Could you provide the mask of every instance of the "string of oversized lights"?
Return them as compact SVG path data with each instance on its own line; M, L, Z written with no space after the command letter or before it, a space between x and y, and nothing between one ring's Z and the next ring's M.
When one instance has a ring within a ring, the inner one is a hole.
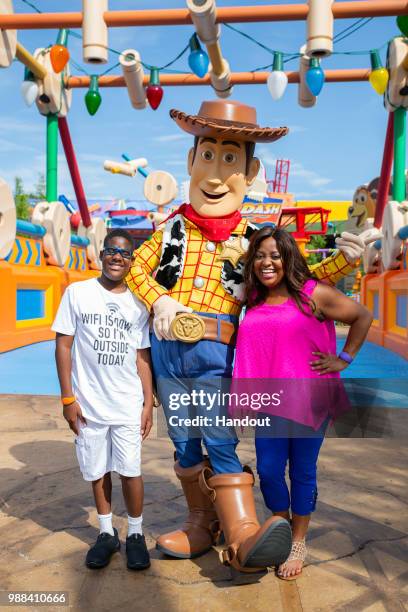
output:
M161 67L154 66L141 62L142 66L150 72L149 84L146 89L146 97L152 109L156 110L159 106L163 97L163 90L160 84L160 71L164 71L177 61L189 50L188 63L191 70L197 77L202 78L207 74L209 63L209 58L207 54L202 48L195 32L190 38L187 46L172 60ZM272 49L261 43L249 35L228 24L223 24L227 27L248 39L273 54L273 63L256 69L252 72L267 68L273 68L267 79L267 86L271 96L275 100L279 100L283 95L289 80L283 69L283 64L300 56L300 53L288 53ZM380 56L380 52L388 43L379 48L366 51L355 51L333 52L337 55L370 55L371 71L369 77L370 84L379 95L383 95L387 87L389 77L388 70L383 66ZM59 33L56 43L50 47L50 59L53 69L57 73L62 73L71 57L67 47L68 35L82 39L81 35L67 29L61 29ZM90 74L71 59L71 63L80 71L90 77L90 85L85 97L85 105L90 115L95 115L102 102L102 98L99 90L98 79L115 69L120 63L115 64L100 75ZM311 93L315 96L319 95L324 85L325 75L318 58L312 57L309 63L309 67L305 75L306 83ZM32 105L38 94L38 87L30 70L25 68L24 79L21 89L24 100L28 106ZM359 20L342 31L334 37L334 41L342 40L368 23L372 18ZM404 36L408 37L408 15L400 15L396 20L398 27ZM36 6L26 0L21 0L37 11L41 12ZM121 55L119 51L109 48L110 52Z

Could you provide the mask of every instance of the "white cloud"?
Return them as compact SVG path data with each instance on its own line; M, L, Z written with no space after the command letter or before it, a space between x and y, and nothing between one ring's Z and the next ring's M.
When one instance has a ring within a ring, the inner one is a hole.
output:
M164 165L169 166L181 166L186 167L187 165L187 164L186 160L173 160L169 159L171 160L166 160L164 163Z
M292 125L287 126L289 129L289 134L291 134L308 131L308 128L298 125Z
M78 159L89 162L95 162L98 164L103 164L103 163L107 158L106 156L89 153L82 153L78 154Z
M319 189L315 191L300 191L294 190L294 194L297 200L323 200L327 199L328 201L333 200L349 200L351 201L354 190L352 189Z
M313 170L309 170L304 167L302 163L296 162L292 162L290 168L289 179L294 178L301 179L311 186L316 187L321 187L330 183L332 179L324 177L321 177L318 173Z
M332 180L332 179L321 177L315 176L317 177L311 177L310 180L310 184L317 187L326 185L333 181Z
M182 133L180 134L170 134L158 136L152 138L152 141L157 142L174 142L186 139L191 139L191 135Z
M265 167L266 166L271 166L274 170L276 163L277 159L271 152L271 150L263 145L260 146L255 149L255 155L261 160Z
M318 197L317 196L316 192L306 192L296 191L295 196L296 200L314 200ZM292 191L290 190L289 190L290 192Z
M322 187L332 182L332 179L320 176L316 171L305 168L302 163L291 161L289 173L289 182L292 179L300 179L308 185L317 188ZM267 177L271 179L274 173L277 159L265 146L261 146L256 150L256 154L266 167L267 171Z
M45 132L45 117L42 125L37 122L30 122L18 121L6 116L0 116L0 131L5 132L13 132L36 133L40 134Z
M341 188L337 189L328 189L324 190L324 194L335 196L340 198L344 197L345 199L349 199L351 200L355 191L355 187L348 189Z
M6 155L10 152L17 152L15 151L24 152L30 152L35 151L35 148L24 143L20 143L15 141L11 141L6 139L0 138L0 150Z

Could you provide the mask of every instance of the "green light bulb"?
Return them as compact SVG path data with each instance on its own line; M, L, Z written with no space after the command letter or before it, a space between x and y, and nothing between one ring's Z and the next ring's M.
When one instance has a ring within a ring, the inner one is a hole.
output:
M88 91L85 97L85 103L88 111L90 115L95 115L101 104L102 100L101 96L99 92L98 79L98 75L92 75L90 79L90 86Z

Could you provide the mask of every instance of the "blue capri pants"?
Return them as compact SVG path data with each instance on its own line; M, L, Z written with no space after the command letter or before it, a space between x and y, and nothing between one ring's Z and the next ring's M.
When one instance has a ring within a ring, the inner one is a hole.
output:
M301 437L279 437L283 433L287 433L285 425L286 420L279 417L270 417L273 421L273 431L266 431L258 428L255 441L257 462L257 470L259 477L261 490L266 505L273 513L291 510L297 515L306 516L314 511L318 494L317 485L317 463L319 452L323 442L327 421L317 432L307 427L291 423L292 434L294 424ZM290 494L285 479L286 467L289 462Z

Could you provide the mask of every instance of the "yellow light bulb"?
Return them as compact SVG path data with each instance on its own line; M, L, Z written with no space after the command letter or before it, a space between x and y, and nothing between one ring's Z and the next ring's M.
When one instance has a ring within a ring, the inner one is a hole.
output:
M387 69L383 67L374 70L370 73L369 77L369 81L373 88L379 95L383 95L387 87L388 82L389 78L389 74Z

